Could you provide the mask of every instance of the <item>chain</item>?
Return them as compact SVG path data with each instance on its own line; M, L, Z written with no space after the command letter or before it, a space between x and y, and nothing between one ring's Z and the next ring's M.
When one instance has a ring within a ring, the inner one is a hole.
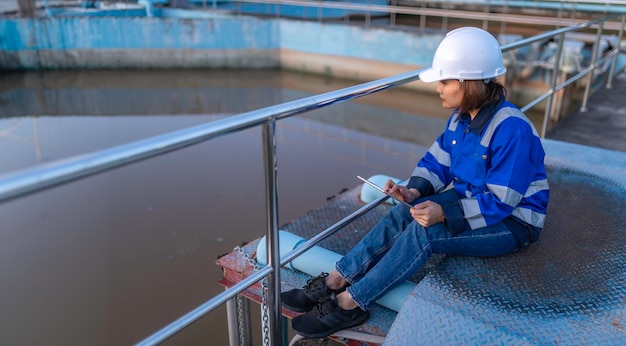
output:
M265 277L262 281L262 307L261 305L262 313L262 318L264 326L263 329L263 336L264 334L263 345L266 346L270 346L270 340L269 333L270 335L269 324L269 319L267 303L268 289Z
M262 291L262 301L261 308L262 312L263 328L263 346L270 346L269 327L269 315L268 311L267 302L268 290L266 277L261 281ZM234 250L243 256L247 263L253 267L255 271L259 271L260 267L256 261L240 246L236 246ZM241 334L242 324L243 323L239 322L240 336ZM241 341L241 335L240 337L240 343Z
M239 345L245 345L245 336L246 332L244 329L244 317L242 295L238 294L235 301L236 302L237 314L238 331L239 331L238 335L239 337Z
M237 253L241 254L248 263L249 264L253 267L255 271L257 271L261 268L260 267L256 261L240 246L236 246L234 249Z

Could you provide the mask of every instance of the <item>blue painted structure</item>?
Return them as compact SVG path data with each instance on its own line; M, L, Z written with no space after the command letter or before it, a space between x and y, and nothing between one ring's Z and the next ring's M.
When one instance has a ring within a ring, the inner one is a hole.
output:
M258 3L250 2L224 1L216 2L216 7L220 9L230 10L248 14L274 15L304 19L315 19L319 18L330 19L336 19L354 15L369 16L380 16L387 15L387 13L378 11L368 10L350 10L335 8L321 8L287 4ZM388 5L389 0L336 0L331 3L341 4L341 3L379 6L384 5ZM191 0L190 2L198 4L202 4L203 0ZM210 0L206 3L211 4Z
M11 69L69 68L186 67L279 67L285 58L280 52L293 51L307 54L337 56L368 61L407 65L407 69L429 63L440 36L435 34L423 36L412 33L381 29L369 29L342 25L236 16L175 9L154 9L154 17L147 17L138 10L96 10L59 12L54 17L26 19L5 18L0 20L0 68Z

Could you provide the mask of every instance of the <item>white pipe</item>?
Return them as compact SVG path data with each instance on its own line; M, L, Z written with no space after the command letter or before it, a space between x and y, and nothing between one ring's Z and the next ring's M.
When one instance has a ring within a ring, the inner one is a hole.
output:
M341 259L341 255L318 246L314 246L286 266L292 269L297 270L312 276L317 276L322 272L332 272L335 268L335 263ZM375 302L379 304L395 311L399 312L406 297L416 284L409 281L406 281L388 292ZM295 248L306 241L306 239L288 232L281 230L279 233L279 242L280 256L282 257ZM263 237L257 246L257 255L256 259L260 266L267 266L265 241L265 237Z

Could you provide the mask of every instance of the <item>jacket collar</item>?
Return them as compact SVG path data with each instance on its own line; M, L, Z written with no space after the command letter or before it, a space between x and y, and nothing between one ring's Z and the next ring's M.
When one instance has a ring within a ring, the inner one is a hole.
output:
M469 113L461 113L460 116L461 120L469 123L469 130L476 134L480 134L486 125L492 117L505 101L503 97L499 102L489 104L481 109L472 121Z

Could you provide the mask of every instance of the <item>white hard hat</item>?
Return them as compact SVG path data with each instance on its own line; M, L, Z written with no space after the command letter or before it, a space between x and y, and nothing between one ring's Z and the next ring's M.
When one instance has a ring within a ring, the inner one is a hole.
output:
M462 27L449 32L439 45L434 56L432 66L421 72L419 76L422 81L431 82L449 79L466 80L489 80L504 74L507 70L504 66L501 49L496 39L488 32L478 28L470 27Z

